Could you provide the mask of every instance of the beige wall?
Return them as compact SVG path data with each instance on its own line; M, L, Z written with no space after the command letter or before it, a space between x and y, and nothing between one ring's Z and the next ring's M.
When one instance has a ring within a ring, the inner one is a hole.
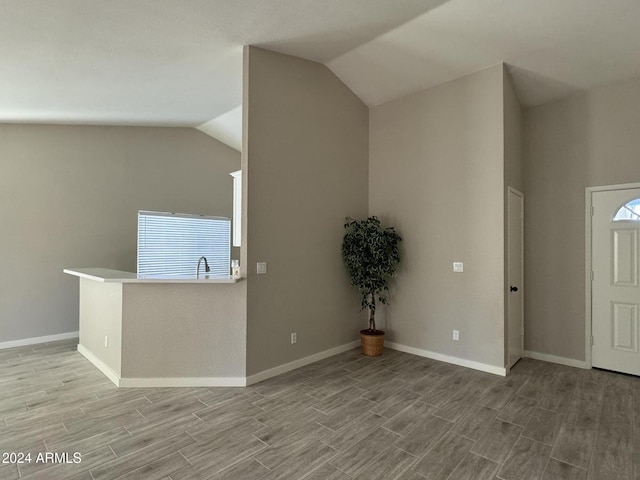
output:
M569 99L525 110L526 179L525 256L526 305L525 310L525 349L580 360L585 360L585 187L592 186L640 182L640 79L599 88Z
M247 374L252 374L353 341L364 324L360 314L357 296L347 279L340 254L344 219L348 215L361 218L367 215L368 109L329 69L322 65L290 56L251 47L245 49L245 111L248 115L248 124L245 130L243 175L247 176L248 333ZM268 261L268 274L256 276L255 271L257 261ZM290 332L298 332L298 344L290 345Z
M523 130L524 114L514 89L511 77L505 68L503 68L504 122L504 205L505 218L504 229L504 268L505 288L504 293L506 300L504 314L505 323L504 332L504 364L508 365L508 341L509 337L508 298L509 294L508 275L508 220L507 216L508 206L507 187L512 187L524 194L524 167Z
M514 89L512 80L505 68L503 72L504 84L503 92L504 96L504 186L510 186L524 193L525 184L524 179L524 161L523 142L524 114Z
M80 345L90 352L107 366L116 376L121 376L122 366L121 362L122 354L122 317L123 285L119 283L103 283L81 278L79 282L80 297L79 306ZM105 347L105 337L109 339Z
M378 215L386 223L396 226L403 237L401 267L392 292L391 304L386 311L386 324L389 340L408 346L500 367L504 367L504 230L503 199L504 186L503 143L503 66L497 66L373 108L370 117L370 214ZM452 273L453 261L464 261L464 273ZM460 341L452 341L452 329L460 329Z
M0 247L3 273L0 277L0 342L68 332L78 330L78 280L62 273L63 268L99 266L132 271L136 270L136 213L141 209L231 216L232 178L227 173L239 169L239 153L194 129L172 128L0 125L0 142L2 149L0 184Z
M242 281L235 284L147 284L129 283L123 285L122 318L122 378L189 377L245 377L246 319L246 282Z

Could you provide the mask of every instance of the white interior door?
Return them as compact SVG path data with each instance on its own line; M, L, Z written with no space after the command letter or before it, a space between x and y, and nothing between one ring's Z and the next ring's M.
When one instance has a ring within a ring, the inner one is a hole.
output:
M507 235L508 275L507 284L508 320L507 330L508 338L508 368L512 367L523 355L524 326L523 321L523 232L524 210L524 199L523 194L514 189L509 188L507 193L508 197L508 225Z
M633 199L640 199L640 188L622 190L593 192L592 197L592 325L592 366L636 375L640 375L640 362L638 320L640 300L640 287L638 281L638 266L640 223L640 200L634 204Z

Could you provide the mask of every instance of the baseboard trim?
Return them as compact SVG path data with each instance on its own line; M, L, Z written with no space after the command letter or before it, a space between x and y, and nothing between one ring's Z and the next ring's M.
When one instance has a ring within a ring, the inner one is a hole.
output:
M85 347L78 343L77 351L82 355L107 377L111 381L118 387L122 386L121 385L121 380L118 374L115 372L101 360Z
M246 381L244 377L200 377L138 378L133 378L121 377L96 356L83 346L79 344L78 351L119 388L144 388L167 387L241 387L246 386Z
M385 341L385 346L391 349L424 357L448 363L481 371L501 376L506 376L507 372L507 369L503 367L499 367L456 357L417 348L408 346L394 342Z
M569 366L584 369L591 369L591 365L590 365L585 361L543 353L525 350L523 353L526 358L528 358Z
M119 386L123 388L145 388L168 387L242 387L246 386L246 381L244 377L170 377L166 378L120 378Z
M76 338L80 337L79 336L79 331L74 331L76 332L71 332L60 334L29 338L11 341L3 342L0 343L0 350L32 345L52 342Z
M239 387L248 386L347 351L359 346L361 341L357 340L352 342L336 347L245 377L211 377L173 378L121 378L103 362L82 345L78 345L78 351L112 381L116 386L126 388L183 387ZM395 342L386 341L385 346L391 349L424 357L501 376L506 376L507 368L499 367L400 344ZM530 358L581 368L589 368L585 362L536 352L525 351L524 356Z
M360 345L360 339L352 342L336 347L284 364L246 377L246 386L251 385L296 369L352 349Z

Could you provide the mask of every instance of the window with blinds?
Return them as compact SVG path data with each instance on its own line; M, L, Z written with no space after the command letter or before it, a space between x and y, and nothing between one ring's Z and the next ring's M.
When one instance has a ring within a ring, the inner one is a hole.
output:
M138 232L137 265L138 274L195 275L198 259L202 256L206 257L210 268L209 275L230 275L230 248L231 222L229 218L145 211L138 211ZM204 273L204 261L201 265L201 273Z

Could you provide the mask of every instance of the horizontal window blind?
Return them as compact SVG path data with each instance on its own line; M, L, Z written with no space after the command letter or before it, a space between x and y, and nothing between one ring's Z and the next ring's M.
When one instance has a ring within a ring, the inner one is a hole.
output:
M195 275L198 259L202 256L206 257L210 268L209 275L230 275L230 246L231 222L229 218L145 211L138 211L138 235L137 264L138 274ZM205 273L204 261L199 272Z

